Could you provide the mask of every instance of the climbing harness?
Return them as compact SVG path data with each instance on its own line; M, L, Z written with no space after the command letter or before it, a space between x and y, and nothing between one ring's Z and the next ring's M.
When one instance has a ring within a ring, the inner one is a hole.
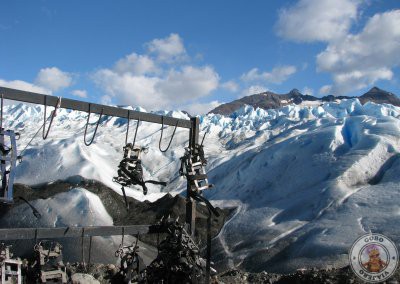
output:
M17 150L16 141L19 134L11 130L0 129L0 142L1 162L0 166L1 170L1 178L0 201L8 203L13 203L13 189L15 174L15 169L18 157Z
M66 267L62 263L62 246L58 242L43 240L34 246L35 256L36 260L32 266L36 269L36 274L39 278L41 283L48 283L48 280L56 281L56 283L67 283L67 278Z
M161 133L159 143L159 150L164 153L165 152L168 150L171 145L173 139L178 125L178 121L177 121L172 135L168 145L166 149L162 150L161 147L161 143L163 135L164 125L164 116L161 117L162 122Z
M196 144L195 146L190 148L186 146L184 156L180 158L181 162L181 166L179 172L181 176L186 176L190 186L191 192L199 192L203 190L212 188L213 184L209 184L205 168L207 164L207 160L205 158L203 145Z
M43 132L42 134L43 140L46 140L48 136L53 120L56 115L57 111L61 104L61 97L58 97L57 104L56 102L55 108L52 112L50 116L51 117L47 131L46 130L46 125L47 117L46 113L47 105L47 96L44 96L44 117L43 128Z
M115 252L115 256L120 258L120 276L124 278L124 283L129 283L139 276L140 270L140 258L138 254L139 250L138 242L139 240L139 233L136 236L136 241L130 245L124 246L123 242L120 244L119 249Z
M20 135L11 130L5 130L3 127L3 107L4 105L3 100L4 98L2 94L1 98L0 129L0 153L1 157L0 164L1 173L0 202L13 203L13 189L15 173L15 169L17 161L20 157L18 156L17 149L16 140L19 140Z
M207 132L205 132L201 144L195 144L194 147L186 147L184 156L180 158L181 162L181 166L179 172L181 176L186 176L189 184L188 196L199 202L203 202L207 207L209 214L207 218L207 243L206 266L206 279L209 279L211 270L211 221L212 215L219 217L219 213L206 198L202 196L203 190L210 189L214 186L208 182L208 178L204 167L207 165L207 161L205 157L203 143Z
M129 142L124 148L123 146L124 156L118 167L118 176L113 178L113 181L118 183L122 186L122 190L127 208L129 210L129 204L127 200L124 187L129 187L133 185L140 185L143 189L143 194L146 195L148 190L147 191L146 183L158 184L159 185L166 186L166 182L151 180L144 181L143 176L143 171L141 157L141 152L147 153L148 148L134 146Z
M99 124L100 124L101 118L103 114L103 109L102 107L101 112L98 121L97 121L93 135L90 141L88 143L86 139L87 131L88 126L91 112L91 104L89 104L89 109L88 113L87 122L85 127L84 138L84 142L86 146L90 146L93 142L96 135Z

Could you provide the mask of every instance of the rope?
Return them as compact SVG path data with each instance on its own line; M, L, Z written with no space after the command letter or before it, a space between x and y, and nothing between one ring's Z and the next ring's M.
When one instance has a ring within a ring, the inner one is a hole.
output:
M33 140L38 134L42 129L43 128L44 128L46 121L45 121L34 135L24 148L20 153L20 156L23 156L23 154L26 150L30 144ZM49 132L49 130L51 126L51 121L49 127L47 131L46 138L43 139L46 139ZM59 101L61 104L61 97L59 97ZM51 116L46 119L47 120L48 120L52 117L54 116ZM56 105L56 109L54 111L58 108ZM44 135L44 131L43 129L43 133ZM58 103L57 104L58 106Z
M0 124L0 131L2 131L3 127L3 104L4 96L5 95L1 94L1 110L0 121L1 119Z
M206 136L207 132L205 132L202 139L200 146L200 147L203 146L203 143Z
M86 140L87 130L89 122L91 111L90 112L91 104L89 104L89 110L88 114L87 121L84 134L84 142L86 146L90 146L93 143L100 121L103 114L103 109L102 107L101 112L97 123L91 140L88 143Z
M137 134L139 126L140 121L140 117L137 121L137 125L136 128L133 142L132 147L136 146L135 145Z
M159 142L159 150L164 153L168 150L171 144L173 139L178 125L178 121L177 121L172 135L168 145L166 149L162 150L161 147L161 141L163 136L164 124L164 116L162 116L162 121L161 134Z
M127 145L128 137L129 130L130 116L130 110L128 110L127 121L128 119L127 124L127 128L125 141L125 145Z
M92 236L90 236L89 241L89 249L88 262L88 266L90 270L91 259L91 255L92 241Z
M122 236L121 245L123 249L124 244L124 240L125 230L124 226L122 226Z
M61 103L61 97L58 97L58 99L55 108L50 115L51 119L46 133L46 123L47 119L46 118L47 102L47 96L45 96L44 99L44 117L43 128L43 132L42 134L43 140L46 140L48 136L53 120L56 115L57 109L60 107Z
M25 202L32 210L33 215L38 219L42 218L41 217L41 215L37 209L27 200L23 197L22 196L18 196L14 199L19 199Z
M127 129L125 141L125 145L129 144L128 143L128 140L129 126L130 119L129 118L130 110L128 110L128 115L127 120L128 118ZM133 142L132 147L134 147L136 140L138 130L140 121L140 117L137 121L137 122L134 138Z
M86 229L82 228L81 243L81 248L82 262L84 270L86 271L86 268L84 256L84 230Z
M20 153L20 156L23 156L23 154L27 148L30 144L40 131L43 127L44 125L43 123L42 125L31 139L25 147Z
M211 125L210 127L209 125L208 129L204 134L201 142L200 147L203 146L203 143L205 139L207 133L208 134L210 130Z

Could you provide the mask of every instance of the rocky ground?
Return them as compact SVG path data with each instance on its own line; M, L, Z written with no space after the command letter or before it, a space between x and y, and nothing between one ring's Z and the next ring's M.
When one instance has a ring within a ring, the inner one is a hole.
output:
M299 271L291 274L279 274L263 272L259 273L250 273L234 269L218 274L212 278L211 283L215 284L260 283L273 283L282 284L286 283L291 284L331 284L335 283L352 284L360 284L365 282L355 276L349 266L337 269L321 270L312 269ZM73 276L75 283L99 283L103 284L110 283L119 283L119 269L114 264L107 265L99 264L83 267L82 264L77 263L68 265L69 274ZM400 283L400 268L392 278L382 283L392 284L396 284Z
M180 223L185 221L186 201L184 197L180 195L172 196L168 194L154 202L145 201L141 202L131 197L127 197L130 209L127 211L123 197L102 183L95 180L89 180L78 176L62 181L58 181L47 184L43 184L31 187L23 184L14 184L14 197L20 196L29 201L40 199L47 199L59 193L65 192L77 187L83 188L95 194L99 197L108 213L112 217L114 225L135 225L154 224L164 217L179 218ZM205 244L206 236L207 233L206 228L208 213L206 206L198 203L197 207L195 236L201 243ZM216 208L220 215L219 217L213 216L212 219L211 236L216 236L229 216L232 210ZM141 240L151 245L157 245L157 235L149 235L147 236L141 236ZM7 205L0 204L0 216L3 216L5 211L9 209ZM21 200L17 199L13 206L21 204Z
M185 215L185 197L168 195L154 202L140 202L132 198L128 198L131 210L126 210L123 197L97 181L80 178L76 178L65 181L59 181L49 184L40 185L32 188L21 184L15 184L15 196L22 196L29 201L48 198L58 193L65 192L76 187L82 187L98 195L112 218L115 225L154 224L163 216L169 216L183 220ZM350 266L336 269L320 270L315 269L298 271L291 274L280 274L264 272L254 273L233 269L221 272L213 277L212 283L331 283L364 283L351 271ZM70 264L66 263L67 270L75 283L120 283L118 264L93 264L89 266L78 263ZM204 205L197 206L196 235L204 247L206 232L206 223L208 212ZM217 208L221 217L212 217L212 235L216 236L233 210ZM156 245L158 237L150 235L140 239L150 245ZM400 269L385 283L400 283ZM0 214L7 210L7 207L0 207ZM18 205L20 201L15 203Z
M298 271L295 273L282 275L278 274L264 272L258 273L249 273L237 270L229 270L218 275L215 280L215 283L233 284L240 283L288 283L301 284L331 284L335 283L352 284L366 283L355 275L349 266L337 269L319 270L314 269ZM396 284L400 283L400 269L398 269L394 276L384 283Z

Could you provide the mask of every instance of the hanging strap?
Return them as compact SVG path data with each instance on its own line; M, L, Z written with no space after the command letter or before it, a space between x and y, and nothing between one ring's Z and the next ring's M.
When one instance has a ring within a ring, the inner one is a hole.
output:
M205 203L209 213L209 215L207 218L207 243L206 264L206 283L209 283L211 266L211 219L213 214L217 217L221 216L220 215L218 211L217 211L207 199L196 192L190 193L192 198L200 202L204 202Z
M89 239L89 245L88 260L88 266L90 270L91 262L91 256L92 240L92 236L90 236Z
M159 147L160 151L164 153L165 152L168 150L171 144L176 131L178 125L178 121L177 121L172 135L168 145L166 149L162 150L161 147L161 141L163 136L164 124L164 117L163 115L161 119L162 121L161 134L159 142Z
M130 120L129 118L130 116L130 110L128 110L128 114L127 119L128 119L127 130L126 134L125 145L129 144L128 143L129 124ZM137 120L137 124L136 128L133 142L132 147L136 146L135 145L138 129L139 128L140 118Z
M218 211L215 208L206 198L202 196L198 193L193 191L191 191L190 196L191 197L196 200L200 202L201 202L205 203L206 207L217 217L221 216L220 215Z
M81 243L81 250L82 262L84 270L86 271L86 267L84 255L84 233L85 229L83 228L82 227Z
M129 205L126 194L124 186L122 186L122 189L121 187L123 195L126 207L127 210L129 210Z
M18 196L14 198L17 200L19 199L21 200L27 204L32 210L33 215L38 219L42 218L41 217L41 215L37 209L29 202L23 197L22 196Z
M0 122L0 131L4 130L3 129L3 108L4 102L3 104L4 96L5 95L1 94L1 107Z
M200 146L201 148L203 145L203 143L205 139L206 135L209 131L211 129L207 129L209 130L205 132L202 139Z
M133 142L132 147L136 146L135 145L137 134L139 126L140 121L140 117L137 121L137 125L136 128Z
M124 242L125 228L126 227L122 226L122 236L121 245L122 249L124 246Z
M52 112L49 124L47 131L46 130L46 125L47 117L46 113L47 107L47 96L44 96L44 116L43 127L43 131L42 136L44 140L47 139L53 120L56 115L57 109L60 107L61 103L61 97L58 97L57 104L56 102L55 108Z
M130 117L130 110L128 110L127 119L127 129L126 134L125 145L127 145L129 131Z
M209 216L208 214L207 221L207 244L206 263L206 283L209 283L210 278L211 264L211 221L212 213L210 209L211 208L208 208Z
M93 143L101 118L103 114L103 109L102 107L101 112L98 120L92 137L90 141L88 143L86 139L87 131L88 126L91 112L91 104L89 104L89 110L88 114L87 121L85 128L84 137L84 142L86 146L90 146Z

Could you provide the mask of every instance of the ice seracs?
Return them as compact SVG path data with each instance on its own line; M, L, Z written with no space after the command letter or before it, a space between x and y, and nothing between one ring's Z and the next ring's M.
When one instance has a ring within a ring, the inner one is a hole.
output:
M267 110L244 106L229 116L210 114L201 117L201 137L206 131L205 150L209 161L207 170L210 181L215 185L215 190L205 193L214 202L222 206L228 199L230 204L239 204L240 209L226 225L215 241L216 255L221 266L235 265L250 270L291 271L306 266L312 267L339 266L347 263L347 251L355 239L369 230L387 235L395 242L399 242L398 225L400 194L398 189L400 121L400 108L387 104L361 103L357 98L317 104L307 104L289 105L276 109ZM122 155L122 147L125 141L126 119L104 117L92 146L86 147L83 143L83 133L86 121L86 114L72 111L61 110L55 120L47 140L42 142L41 137L35 138L26 152L17 174L17 181L28 184L35 184L77 175L99 180L120 193L120 186L111 182ZM178 175L180 160L188 141L189 132L184 129L178 129L168 152L162 154L158 149L161 125L142 123L139 129L137 143L150 148L148 154L142 156L145 178L170 181L165 189L150 184L146 199L155 200L167 191L177 193L185 191L186 181ZM6 106L4 121L7 127L21 133L20 148L24 147L43 122L43 107L20 105ZM127 195L139 199L145 198L139 189L127 189ZM161 114L187 119L187 114L176 111L171 112L161 111ZM172 135L173 127L164 129L165 140Z

